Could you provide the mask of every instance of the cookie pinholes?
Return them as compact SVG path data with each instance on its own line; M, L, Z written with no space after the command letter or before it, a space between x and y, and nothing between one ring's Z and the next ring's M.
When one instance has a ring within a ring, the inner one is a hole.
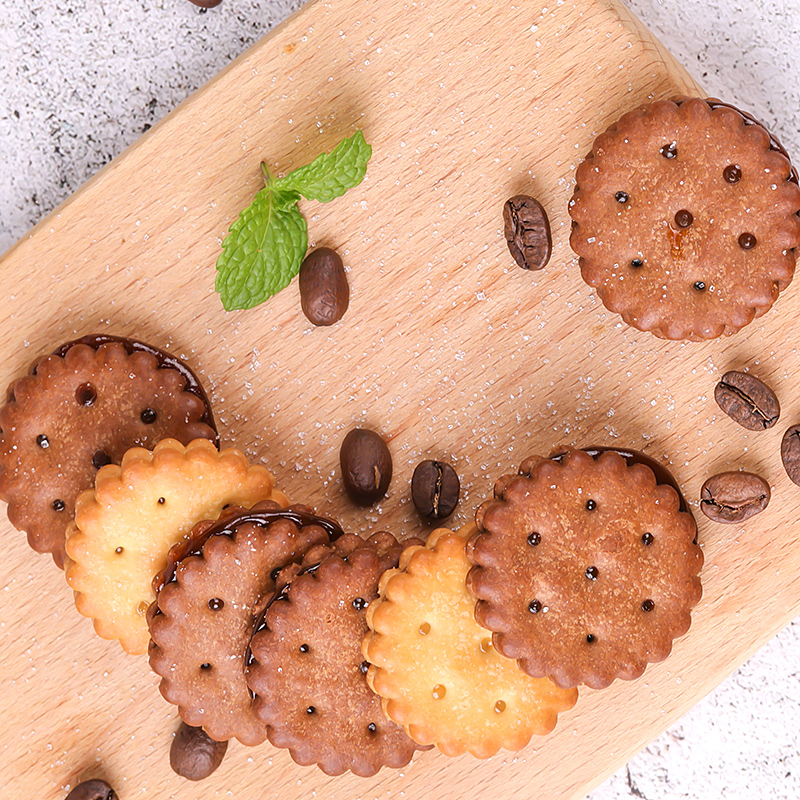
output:
M99 470L94 489L81 493L76 503L75 520L67 531L66 579L75 593L75 604L80 613L93 619L96 632L104 639L118 639L127 653L145 654L150 638L145 615L155 596L152 578L166 568L170 547L183 540L199 520L217 517L226 505L251 506L261 500L273 499L280 505L288 504L284 494L274 488L272 473L260 465L250 466L242 453L233 449L218 451L208 439L197 439L185 446L172 438L159 442L152 451L135 447L125 453L120 466L108 465Z
M387 572L381 580L380 598L366 613L370 629L361 648L370 665L367 676L371 688L380 695L385 715L402 725L416 742L436 745L445 755L456 756L467 752L479 758L489 758L501 749L516 750L523 748L533 735L549 733L554 727L559 713L572 707L577 699L577 689L559 689L547 678L535 679L523 673L514 662L497 652L491 643L491 633L476 622L473 615L475 602L464 584L471 565L465 553L466 532L455 533L443 528L432 532L425 546L411 546L404 550L398 569Z
M50 355L38 359L29 374L10 384L7 403L0 409L0 497L8 503L8 517L14 526L27 532L31 547L41 553L49 552L58 566L63 566L65 558L65 532L73 517L77 495L92 486L99 468L109 463L119 463L124 453L133 446L153 447L160 439L173 438L185 444L199 437L218 442L210 405L198 379L187 365L168 353L138 341L98 334L65 344Z
M699 574L703 561L702 551L695 543L696 526L691 515L681 509L681 499L671 484L659 483L652 469L617 452L571 450L550 459L530 459L518 475L499 480L494 499L482 505L477 514L478 532L472 537L468 552L473 565L466 583L476 600L476 621L493 632L492 642L502 654L516 659L523 670L534 677L549 677L560 687L583 684L602 689L616 679L639 678L648 663L663 660L671 651L673 640L689 630L691 609L699 602L702 592Z
M245 658L255 622L274 593L276 573L317 545L326 544L342 532L334 521L312 515L311 510L298 505L284 509L272 501L264 501L249 509L229 506L216 521L198 522L187 540L172 547L166 570L156 578L157 597L146 614L151 638L149 652L151 668L162 678L160 689L164 698L178 706L182 720L193 727L201 727L215 740L239 739L245 745L257 745L266 739L266 728L252 711L252 698L244 678Z
M382 533L366 541L347 533L328 548L316 547L308 555L303 566L287 576L289 581L269 606L251 644L252 659L247 671L248 684L255 695L255 712L267 728L269 740L274 746L288 748L293 759L301 765L317 764L327 774L336 775L349 771L361 776L372 776L384 766L398 768L408 764L417 746L398 725L383 715L380 700L367 685L361 642L367 630L365 615L376 598L379 579L383 571L396 565L402 548L390 534ZM313 554L320 559L316 565L307 563Z
M664 338L699 341L732 334L768 310L793 277L800 238L800 188L788 157L778 141L751 116L717 100L681 99L656 102L629 112L595 140L591 152L576 171L576 187L568 209L574 223L569 243L580 258L581 274L609 310L620 314L627 324Z

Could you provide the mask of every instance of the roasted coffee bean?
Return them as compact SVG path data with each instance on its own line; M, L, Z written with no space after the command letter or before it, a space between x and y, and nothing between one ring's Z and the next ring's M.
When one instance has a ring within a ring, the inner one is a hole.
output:
M112 787L105 781L98 779L92 779L81 783L75 786L67 795L66 800L116 800L117 796Z
M322 247L313 251L306 256L299 271L299 285L302 310L309 321L318 326L329 326L340 320L347 310L349 303L349 287L342 260L334 250Z
M511 255L521 268L531 270L539 270L545 267L551 256L552 245L550 227L547 215L541 204L534 198L524 195L518 195L511 198L505 203L503 211L504 223L504 233Z
M794 425L787 430L783 437L781 445L781 456L784 467L790 479L796 484L800 485L800 425Z
M460 492L460 481L454 468L448 463L432 460L426 460L417 465L412 476L411 487L412 500L418 512L424 517L431 519L442 519L451 515L457 506Z
M726 523L740 523L761 512L766 508L770 500L770 486L764 479L755 474L744 472L724 472L709 478L702 486L700 507L704 514L712 521Z
M199 781L211 775L220 765L228 747L228 741L217 741L210 738L201 727L194 727L182 722L173 740L170 750L170 764L174 772L192 781Z
M361 505L370 505L375 503L385 495L392 477L392 460L387 446L383 439L374 431L356 428L350 431L345 438L340 449L340 463L345 489L352 500Z
M780 414L779 402L774 392L764 383L751 375L736 371L729 371L723 375L714 392L715 399L720 408L733 420L748 430L763 430L775 426Z
M203 9L208 9L213 8L219 5L223 0L190 0L193 4Z

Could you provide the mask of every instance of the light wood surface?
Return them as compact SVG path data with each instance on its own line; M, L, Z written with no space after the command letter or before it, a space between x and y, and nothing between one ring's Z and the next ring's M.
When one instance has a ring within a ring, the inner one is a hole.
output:
M177 712L160 697L146 661L94 636L49 557L36 556L6 521L0 523L5 544L0 632L0 709L5 728L0 753L0 785L6 798L62 798L66 787L88 777L105 777L127 798L494 798L580 798L703 696L799 611L800 551L795 542L797 489L783 473L778 452L782 430L800 417L800 399L794 390L800 355L789 334L799 309L797 285L789 288L772 312L729 340L704 344L667 343L625 327L582 282L567 243L574 169L596 135L631 105L698 89L662 47L617 3L592 0L477 0L467 3L318 0L308 5L176 110L23 239L1 262L0 382L11 382L38 355L77 335L97 331L135 336L188 358L210 387L223 441L268 464L289 496L342 518L347 528L364 533L385 527L402 534L421 534L407 488L414 465L427 456L451 460L462 477L465 492L452 526L466 522L500 474L513 470L524 457L559 444L634 446L670 465L689 498L697 498L704 477L726 468L761 472L774 486L772 506L745 526L715 526L698 517L705 557L704 592L692 629L665 663L651 666L641 680L583 693L576 708L562 717L555 733L522 751L482 762L424 752L408 768L366 780L298 767L280 750L232 745L222 768L203 784L189 784L171 773L167 755ZM302 202L312 243L335 247L350 268L351 306L343 321L331 329L313 329L301 314L296 283L256 310L225 314L212 288L220 238L259 186L262 158L278 175L306 162L360 127L375 150L364 184L328 205ZM342 496L337 448L354 425L372 426L387 438L396 463L390 494L375 510L358 511ZM713 387L723 370L748 367L776 389L785 412L777 428L757 435L738 428L713 404ZM501 204L519 191L538 196L553 224L554 256L544 272L527 273L514 266L502 237Z

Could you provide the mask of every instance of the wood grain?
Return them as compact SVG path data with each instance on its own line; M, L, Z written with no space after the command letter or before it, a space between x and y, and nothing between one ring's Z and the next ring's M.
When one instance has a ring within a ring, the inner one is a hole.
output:
M0 264L4 299L0 332L0 381L12 381L39 354L91 330L136 336L188 358L209 385L225 442L268 464L289 496L338 517L354 531L425 532L409 501L412 468L423 458L446 458L459 469L465 493L452 525L467 521L494 481L528 455L560 444L637 446L671 466L690 499L713 471L741 468L759 472L773 484L772 506L744 527L698 523L705 552L704 595L692 629L666 662L650 667L641 680L583 694L552 735L520 752L481 762L424 752L406 769L365 780L295 766L282 751L233 745L221 769L203 784L189 784L170 773L167 752L177 713L160 696L146 661L94 636L89 622L77 616L62 575L4 521L5 563L1 622L0 706L6 726L0 757L0 782L9 798L60 798L80 779L105 776L124 798L330 798L581 797L696 702L799 611L800 549L795 546L794 487L783 474L778 454L783 424L761 434L740 430L713 405L713 387L722 371L750 367L779 393L786 426L800 417L800 399L793 390L800 355L786 335L798 313L797 288L791 286L771 313L729 340L702 344L668 343L628 328L605 310L582 281L567 244L574 169L596 135L633 104L699 88L617 1L563 0L543 3L480 0L467 4L373 0L317 0L261 41L106 168L6 254ZM360 127L375 150L364 184L328 206L304 201L311 242L337 248L350 271L351 306L342 323L314 330L301 314L296 284L255 310L225 314L212 288L219 243L231 222L259 187L262 158L279 175L305 162ZM338 446L354 425L369 425L387 437L396 462L390 495L375 510L358 510L345 500L338 477ZM512 263L501 234L504 199L523 191L541 198L553 223L554 257L543 272L523 272Z

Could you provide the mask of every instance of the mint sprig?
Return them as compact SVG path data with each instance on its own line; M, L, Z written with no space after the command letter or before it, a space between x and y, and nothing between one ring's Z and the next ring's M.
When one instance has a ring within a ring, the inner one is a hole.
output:
M362 182L371 153L371 148L366 142L360 130L355 135L340 142L330 154L322 154L307 166L296 169L283 178L275 182L281 188L298 191L304 198L327 202L344 194L346 190Z
M343 140L328 154L322 154L309 164L294 170L282 178L274 179L263 162L262 169L266 186L258 192L250 206L243 210L222 243L222 251L218 257L215 287L226 311L250 308L260 304L286 286L298 272L307 248L307 225L296 204L301 195L307 199L328 202L362 181L372 151L359 129L353 136Z

